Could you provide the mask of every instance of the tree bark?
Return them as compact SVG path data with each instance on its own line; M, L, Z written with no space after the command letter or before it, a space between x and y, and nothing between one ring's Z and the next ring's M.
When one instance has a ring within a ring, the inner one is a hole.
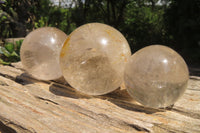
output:
M109 94L101 96L89 96L80 93L62 81L40 81L33 78L22 69L21 63L15 63L10 66L0 66L0 132L5 133L74 133L78 133L82 132L89 133L132 133L136 132L169 133L173 132L194 133L200 133L200 77L191 77L189 81L187 90L184 94L175 104L172 108L162 109L156 109L146 108L134 101L127 93L125 89L119 89Z

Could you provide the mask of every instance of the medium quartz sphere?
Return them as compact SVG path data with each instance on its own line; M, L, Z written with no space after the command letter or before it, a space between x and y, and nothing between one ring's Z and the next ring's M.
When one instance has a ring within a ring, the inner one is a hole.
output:
M40 28L33 31L26 36L22 44L20 51L21 62L22 62L24 69L34 77L41 80L51 80L61 78L62 74L59 63L59 57L62 46L67 37L67 35L59 29L51 27L43 27L45 28Z
M60 58L60 64L63 75L67 82L73 87L79 91L86 94L93 95L100 95L108 93L118 88L122 84L123 80L123 76L125 64L127 60L131 55L130 47L127 41L121 33L112 27L104 24L96 23L90 23L82 26L78 28L70 34L68 38L65 42L61 51Z
M185 62L181 56L176 52L170 48L165 46L157 45L153 45L144 48L140 50L133 54L126 65L125 70L124 78L126 87L130 95L137 101L145 106L149 107L158 108L162 108L167 107L174 104L183 94L187 86L187 83L189 78L189 74L187 66Z

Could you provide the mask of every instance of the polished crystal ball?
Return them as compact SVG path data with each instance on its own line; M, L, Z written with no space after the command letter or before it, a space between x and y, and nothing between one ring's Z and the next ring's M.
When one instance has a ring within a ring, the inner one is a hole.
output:
M34 77L41 80L50 80L57 79L62 76L62 75L59 63L59 57L62 46L67 37L67 35L59 29L51 27L43 27L45 28L40 28L33 31L26 36L22 44L20 52L21 61L25 70L29 73Z
M124 78L126 87L130 95L137 101L145 106L149 107L158 108L162 108L167 107L174 104L183 94L187 86L187 83L189 78L189 74L187 66L185 62L181 56L176 52L170 48L165 46L157 45L153 45L144 48L140 50L133 54L126 65L125 70Z
M125 64L127 60L131 55L130 47L123 35L118 31L112 27L104 24L96 23L89 23L78 28L70 34L68 38L65 42L61 51L60 58L60 64L63 75L67 82L73 87L79 91L86 94L93 95L100 95L108 93L118 88L122 84L123 80L123 76Z

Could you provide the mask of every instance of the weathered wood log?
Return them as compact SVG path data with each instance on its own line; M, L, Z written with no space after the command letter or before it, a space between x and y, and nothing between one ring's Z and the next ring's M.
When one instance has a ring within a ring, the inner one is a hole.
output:
M77 92L68 85L62 83L62 81L40 81L33 78L23 71L20 63L17 63L12 66L0 66L0 132L5 133L74 133L121 133L146 132L165 133L172 132L195 133L200 133L200 78L194 76L190 78L187 89L183 96L178 100L172 108L164 109L157 109L145 108L134 101L123 89L119 89L109 94L101 96L88 96Z

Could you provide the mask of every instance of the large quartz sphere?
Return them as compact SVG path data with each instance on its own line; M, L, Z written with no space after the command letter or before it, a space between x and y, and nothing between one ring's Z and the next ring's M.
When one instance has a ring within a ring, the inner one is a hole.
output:
M186 88L189 77L188 69L186 64L182 57L176 52L170 48L165 46L157 45L153 45L144 48L140 50L133 54L126 65L125 70L124 78L126 87L129 93L135 100L144 105L148 107L159 108L163 108L172 105L177 101L180 96L182 96Z
M27 35L22 44L20 52L21 61L25 70L29 73L34 77L41 80L50 80L57 79L62 76L62 75L59 63L59 57L62 46L67 37L67 35L59 29L50 27L43 27L45 28L40 28L33 31Z
M64 77L71 86L83 93L91 95L100 95L108 93L116 89L120 86L123 81L123 74L124 68L128 58L131 54L130 48L127 41L121 33L115 29L107 25L98 23L89 23L78 28L70 34L68 38L65 42L61 51L60 60L61 69Z

